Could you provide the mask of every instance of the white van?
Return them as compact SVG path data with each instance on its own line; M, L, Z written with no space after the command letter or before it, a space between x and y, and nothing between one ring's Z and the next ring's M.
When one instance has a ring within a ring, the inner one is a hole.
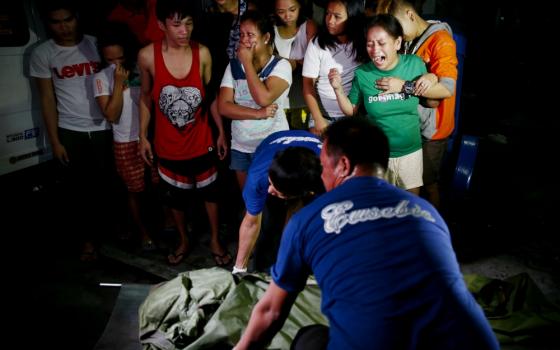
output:
M41 23L40 16L32 0L22 1L4 1L0 8L0 175L10 173L42 162L52 158L48 137L42 121L39 98L33 79L29 77L29 59L31 51L46 37L44 29Z

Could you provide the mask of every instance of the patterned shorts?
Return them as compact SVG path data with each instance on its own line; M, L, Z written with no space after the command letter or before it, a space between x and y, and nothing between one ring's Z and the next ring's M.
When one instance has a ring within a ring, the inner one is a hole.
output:
M145 174L146 165L140 155L138 141L122 142L113 142L115 162L118 173L127 187L129 192L142 192L145 188L144 174ZM151 177L152 183L158 183L159 179L156 166L151 168Z

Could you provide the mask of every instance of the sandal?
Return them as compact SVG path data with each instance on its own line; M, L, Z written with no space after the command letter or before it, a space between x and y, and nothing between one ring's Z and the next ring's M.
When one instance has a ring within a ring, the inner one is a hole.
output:
M167 258L168 258L168 263L173 266L175 266L181 263L185 258L188 254L188 249L178 253L177 252L173 253L170 253Z
M224 251L226 252L222 254L221 255L216 253L211 253L211 255L217 267L225 267L231 263L233 259L232 259L231 255L228 251Z

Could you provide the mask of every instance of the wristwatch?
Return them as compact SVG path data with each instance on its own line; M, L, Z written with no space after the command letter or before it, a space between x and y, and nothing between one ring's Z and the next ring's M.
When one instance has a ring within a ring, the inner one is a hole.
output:
M401 92L406 93L404 94L412 95L414 94L415 86L415 81L405 81L402 88Z

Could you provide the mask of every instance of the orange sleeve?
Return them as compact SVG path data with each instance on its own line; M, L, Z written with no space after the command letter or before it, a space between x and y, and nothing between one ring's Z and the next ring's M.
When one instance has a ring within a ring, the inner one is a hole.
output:
M448 77L457 80L458 74L457 68L458 62L456 51L456 43L448 32L442 30L433 34L428 40L425 45L429 47L427 51L429 51L429 61L427 61L427 65L428 71L433 73L440 77Z

